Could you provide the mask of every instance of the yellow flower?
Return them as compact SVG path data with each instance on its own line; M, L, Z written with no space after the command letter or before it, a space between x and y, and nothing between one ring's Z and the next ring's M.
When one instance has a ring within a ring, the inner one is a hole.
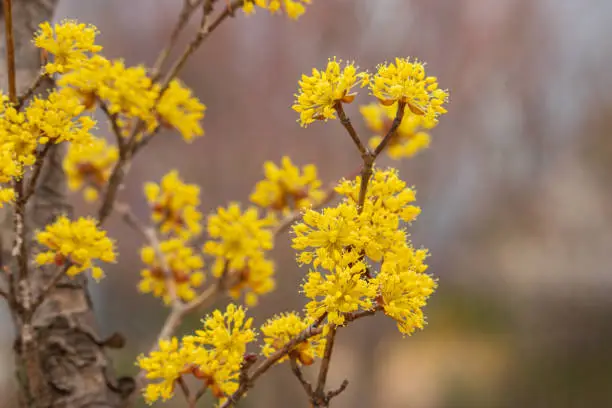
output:
M15 199L15 191L11 188L0 188L0 208L2 208L5 203L9 203L14 201Z
M151 404L159 399L168 400L173 396L176 379L177 380L181 377L188 366L194 359L198 349L192 344L184 344L180 346L178 340L174 337L170 340L161 340L159 343L159 350L151 352L148 357L141 355L138 357L137 364L142 370L146 371L146 379L158 379L162 381L148 384L144 391L144 396L147 403Z
M303 286L304 295L312 300L306 306L306 313L309 318L315 320L327 313L328 322L338 325L345 324L345 313L354 312L360 309L367 310L371 309L377 293L377 288L366 280L364 276L366 269L365 265L355 256L349 262L349 258L344 258L342 264L338 265L333 272L324 275L315 271L310 271Z
M168 89L162 95L157 105L156 109L160 116L163 123L175 128L180 132L182 136L187 142L191 142L196 136L201 136L205 133L198 122L204 117L204 112L206 108L197 98L191 95L191 90L183 87L178 80L173 80L169 85Z
M142 119L146 124L146 130L153 130L158 124L154 108L160 93L160 86L152 81L147 75L147 71L143 66L131 67L126 67L123 61L110 61L100 56L96 56L91 59L80 64L78 68L61 77L58 81L58 85L72 89L72 93L79 95L84 106L91 108L95 103L95 97L105 101L111 114L117 114L119 119Z
M323 199L324 193L320 188L321 182L317 177L317 170L315 165L305 165L300 172L300 169L293 165L289 157L283 156L281 163L281 167L277 167L273 162L269 161L264 163L264 170L266 178L256 184L255 189L249 199L255 204L261 207L283 212L287 213L292 210L307 208Z
M262 349L262 353L267 357L281 349L291 340L308 328L314 321L302 318L297 313L293 312L278 315L268 321L261 327L261 331L264 336ZM299 343L290 350L288 354L277 362L281 363L292 357L303 365L311 365L316 357L322 357L325 346L325 337L321 335L316 335L303 342Z
M92 25L80 24L71 20L65 20L60 24L56 24L52 27L49 22L40 23L39 30L34 39L34 43L37 47L47 51L54 56L53 62L47 63L45 69L48 74L61 73L65 72L88 58L89 54L98 52L103 48L95 43L95 38L98 33L96 27Z
M430 275L423 273L427 267L423 262L427 254L426 250L415 251L411 248L406 247L394 256L386 257L379 274L373 280L372 284L379 286L380 297L379 301L382 305L385 313L396 321L399 331L404 334L410 335L417 329L423 329L425 322L422 309L426 304L427 300L437 287L436 283Z
M180 179L177 171L173 170L166 174L162 179L160 184L150 182L145 184L144 190L147 199L152 209L152 220L159 225L161 233L174 233L185 239L191 237L200 235L202 227L200 223L202 215L196 208L200 204L199 193L199 187L194 184L186 184Z
M68 179L68 186L71 190L76 191L85 186L84 194L86 201L95 201L98 197L99 192L105 187L108 182L111 172L118 158L118 149L114 146L108 145L105 139L93 137L91 143L87 144L70 144L63 163L63 167Z
M367 84L369 79L368 74L364 72L358 73L354 63L346 63L345 67L341 68L342 61L335 58L329 60L325 71L312 70L312 76L303 75L299 83L300 88L296 97L296 101L292 108L301 115L299 121L303 128L316 120L336 119L335 107L336 103L351 103L357 93L351 92L352 88L359 84L363 87Z
M438 88L437 77L426 76L424 64L416 60L411 62L409 58L396 58L394 63L380 64L370 83L371 92L383 105L390 105L396 102L406 103L409 110L415 114L423 116L423 122L426 127L433 127L437 122L438 116L447 112L443 105L448 99L448 92Z
M408 158L412 157L421 151L429 147L430 141L430 135L421 129L427 129L423 120L423 116L412 113L409 109L406 109L402 120L399 126L389 142L385 150L390 157L394 159ZM369 145L371 149L375 149L380 143L391 127L397 111L397 103L387 106L376 103L360 106L360 111L369 129L376 135L369 140Z
M115 262L116 256L113 241L108 238L105 231L99 230L94 219L82 217L75 221L70 221L66 216L60 216L54 223L47 226L44 231L40 231L35 235L38 242L50 250L39 253L36 257L36 261L39 265L54 264L59 266L69 263L70 265L67 271L67 276L73 276L91 268L92 277L97 280L103 277L103 270L99 267L93 265L93 261L98 260L105 262Z
M262 255L248 257L245 267L239 270L234 270L230 271L229 282L236 282L227 290L232 298L237 299L245 292L245 302L247 306L255 306L258 301L258 297L274 290L276 286L274 278L274 262L264 258Z
M176 239L169 240L160 242L159 248L165 259L165 263L168 267L174 281L174 287L178 298L186 302L193 300L196 295L194 288L200 287L204 281L204 274L201 269L203 266L203 261L201 257L193 252L192 248L186 246L182 240ZM171 300L166 283L166 278L162 265L155 252L153 247L147 246L141 249L141 259L148 267L141 271L141 280L138 287L141 292L146 293L151 293L156 297L161 297L166 304L170 304Z
M313 262L314 267L321 265L326 269L331 270L340 262L350 248L356 248L361 246L362 238L360 234L357 205L350 203L344 202L333 208L325 208L320 212L313 210L306 210L301 223L293 225L294 235L292 248L303 251L297 259L302 263L309 264ZM305 251L310 248L314 251Z
M273 14L278 12L282 9L290 18L295 20L305 13L305 5L311 4L311 0L246 0L243 7L246 14L252 14L255 10L254 6L269 10Z
M256 334L252 327L252 318L247 318L245 309L230 303L223 314L220 310L216 310L202 320L203 329L195 331L195 336L188 336L183 339L184 343L191 343L203 346L213 350L216 358L219 362L227 364L235 364L238 369L246 350L247 344L255 340Z
M260 219L256 208L250 208L242 212L238 203L231 203L227 209L219 208L217 213L208 217L208 233L210 240L204 244L203 251L208 254L215 256L215 263L213 267L213 274L218 277L223 273L226 267L230 270L243 270L247 265L248 259L262 257L264 252L273 248L273 237L269 227L275 223L271 217Z

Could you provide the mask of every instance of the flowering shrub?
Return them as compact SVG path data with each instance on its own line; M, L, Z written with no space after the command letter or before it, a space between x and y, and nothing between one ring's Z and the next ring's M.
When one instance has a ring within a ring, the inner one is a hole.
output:
M437 78L426 74L424 62L404 57L382 63L370 73L333 56L324 67L300 78L293 108L304 128L318 122L339 119L361 155L363 163L360 175L339 181L326 191L313 163L299 167L288 157L264 163L264 178L256 184L250 196L251 206L233 202L203 217L199 186L186 183L174 169L157 182L147 182L143 194L151 213L149 222L142 222L115 196L132 159L162 127L174 129L188 143L205 134L201 124L206 106L176 78L181 61L162 78L163 59L153 70L142 66L127 67L123 61L106 59L96 43L96 27L68 20L58 24L42 23L32 42L47 56L40 75L55 78L56 89L45 95L19 99L14 93L0 94L0 205L14 205L19 276L27 283L30 256L37 265L54 265L59 270L49 289L61 278L89 271L96 280L103 276L104 263L116 261L114 244L102 227L111 211L121 212L128 223L143 234L140 292L160 298L172 310L152 350L136 359L142 374L137 379L147 403L168 399L180 391L192 406L207 391L225 408L235 404L267 369L275 364L290 364L313 406L325 406L343 390L327 390L326 377L336 332L365 316L380 315L393 319L402 335L411 335L426 324L423 309L438 283L427 271L428 250L413 247L408 229L422 209L415 205L416 193L394 169L377 167L374 163L384 150L394 159L409 157L430 146L430 133L446 110L448 92L439 88ZM256 329L246 309L231 302L224 310L215 310L204 318L202 329L190 335L176 334L177 321L224 293L250 307L276 287L275 265L270 256L276 237L290 227L297 263L308 269L300 291L306 298L303 312L281 312ZM33 256L28 253L23 215L51 145L68 144L63 166L71 190L82 191L88 201L101 203L96 217L72 220L63 215L34 235L41 248ZM247 0L228 3L218 22L242 6L247 15L260 8L296 19L304 14L311 0ZM374 136L364 144L343 108L355 102L360 92L374 96L359 109ZM93 135L95 123L89 112L98 105L106 114L115 138L114 143ZM201 31L181 58L186 59L212 29L207 21L213 7L204 7ZM300 371L321 359L317 384L306 383ZM199 385L197 392L190 390L185 378L194 377ZM36 306L43 302L48 290L32 302ZM32 305L21 306L31 318ZM194 241L204 233L203 247ZM5 296L17 302L13 291Z

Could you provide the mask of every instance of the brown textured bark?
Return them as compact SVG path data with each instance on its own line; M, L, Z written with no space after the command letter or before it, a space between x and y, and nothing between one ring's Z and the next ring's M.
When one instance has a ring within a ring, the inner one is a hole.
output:
M83 407L119 407L134 387L131 379L116 379L104 349L104 342L99 339L86 279L82 277L62 279L32 317L30 326L23 316L23 311L12 309L17 335L15 346L22 405L34 407L74 408ZM40 53L31 43L32 36L40 22L51 19L57 0L13 0L13 26L16 54L16 69L18 90L22 91L30 85L40 70ZM60 214L71 214L71 208L67 203L65 178L62 168L63 149L57 145L49 152L34 195L27 210L27 228L31 232L51 222ZM0 214L0 235L2 247L2 259L6 262L10 258L13 226L9 206L5 206ZM30 279L31 295L36 296L49 281L55 272L54 268L32 268ZM3 37L0 48L0 79L3 89L7 81L4 41ZM32 302L21 295L17 296L20 302ZM4 37L5 29L3 21L0 30Z

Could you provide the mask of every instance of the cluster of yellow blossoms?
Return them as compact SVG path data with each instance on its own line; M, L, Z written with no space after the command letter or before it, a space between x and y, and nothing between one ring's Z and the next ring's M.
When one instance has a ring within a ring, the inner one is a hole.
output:
M141 272L142 279L138 287L142 293L151 293L156 297L161 297L166 304L170 304L172 300L167 289L166 281L169 277L174 280L175 293L178 298L186 302L193 300L196 295L194 288L198 288L203 284L205 277L202 269L204 265L202 258L189 247L183 240L174 238L159 243L159 250L162 254L156 254L153 246L146 246L141 249L141 259L148 267ZM157 256L163 256L164 265L161 260ZM170 277L164 275L170 273Z
M358 198L361 181L360 177L353 181L342 181L335 190L346 199L335 207L319 211L307 210L302 221L294 226L293 248L301 251L298 259L301 263L313 265L315 269L310 271L303 286L305 295L312 300L306 305L307 317L317 319L326 314L329 322L342 325L346 313L372 309L377 305L382 307L388 315L397 320L400 331L405 334L410 334L417 328L423 328L424 320L421 308L436 287L435 281L424 272L427 267L423 262L427 254L427 250L415 250L411 245L406 231L401 228L401 222L411 223L421 210L412 204L415 198L414 190L407 187L394 170L383 171L376 169L370 183L362 211L358 207ZM380 264L378 272L374 271L374 264ZM317 271L323 269L324 273Z
M322 182L318 179L316 166L311 164L304 166L301 170L292 163L289 157L286 156L282 158L280 167L270 161L264 162L264 167L265 179L257 183L253 192L250 197L250 201L261 207L286 214L292 211L305 209L315 205L323 199L325 194L320 188Z
M203 215L196 209L200 202L199 196L200 190L198 186L194 184L186 184L180 179L177 171L173 170L164 176L159 184L151 182L146 183L144 188L146 197L152 211L152 219L159 227L160 231L164 234L172 233L186 239L200 234L202 229L200 223Z
M273 14L274 14L282 10L292 19L298 19L301 15L305 13L305 5L311 4L311 0L246 0L243 7L246 14L251 14L255 12L255 6L260 8L269 10Z
M230 294L235 298L239 297L244 289L246 290L245 301L248 305L254 305L259 295L272 291L276 285L273 277L274 263L266 258L266 253L273 248L273 235L270 228L275 225L275 217L260 218L256 208L248 208L243 212L238 203L231 203L227 209L219 208L216 214L210 215L208 219L208 231L209 239L203 246L204 253L214 256L214 263L212 267L212 272L215 277L223 277L229 282Z
M36 234L37 241L49 250L38 253L35 259L39 265L52 264L59 266L68 266L67 275L74 276L86 270L91 270L92 277L97 280L104 276L103 270L99 267L94 265L94 260L100 260L104 262L115 262L116 256L113 241L107 237L105 231L98 229L96 221L90 218L80 218L75 221L70 221L66 216L60 216L55 222Z
M162 380L156 383L149 383L144 394L146 401L151 403L159 399L167 400L173 396L176 381L189 374L201 381L203 386L209 388L214 396L222 400L237 389L241 364L248 344L255 339L256 334L252 327L252 318L247 318L243 308L230 304L224 313L216 310L202 321L204 329L196 331L195 336L184 336L180 344L176 338L160 341L159 350L151 353L148 357L140 356L138 360L138 365L147 372L147 378Z
M94 44L97 30L94 26L81 24L68 20L52 26L48 23L42 23L34 41L35 45L54 57L45 67L47 74L61 74L57 81L58 85L84 108L92 109L99 100L106 105L110 113L116 116L114 120L120 125L122 134L130 135L136 118L146 123L145 130L152 131L159 126L171 127L177 130L187 142L204 133L199 123L204 116L205 106L193 97L190 90L183 87L178 80L171 81L166 88L152 80L144 66L126 67L122 61L111 61L98 54L102 47Z
M365 105L360 108L367 125L375 135L369 142L370 148L375 148L389 130L396 115L398 102L407 106L400 125L390 141L388 151L389 156L395 159L412 156L430 145L429 135L425 130L431 129L437 125L439 116L447 112L444 106L448 99L448 92L438 88L437 77L426 76L424 64L416 60L412 61L408 58L396 58L394 63L385 63L378 66L376 73L371 75L366 72L359 72L353 63L346 63L342 69L341 62L334 58L329 60L326 71L313 70L313 76L303 75L299 83L300 87L293 109L300 114L299 122L305 127L316 120L335 119L339 103L352 103L356 94L350 90L357 85L369 86L370 92L378 99L378 103Z
M70 144L64 160L63 166L68 182L68 187L72 190L78 190L82 188L86 200L90 202L97 200L100 193L107 184L114 166L118 159L119 155L118 149L114 146L107 144L106 140L102 138L92 137L90 143L86 144Z

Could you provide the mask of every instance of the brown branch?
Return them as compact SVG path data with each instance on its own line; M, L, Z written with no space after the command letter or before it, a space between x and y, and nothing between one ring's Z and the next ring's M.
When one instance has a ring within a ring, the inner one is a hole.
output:
M341 123L345 128L349 134L360 153L363 159L370 153L368 149L362 142L348 117L345 112L341 101L335 102L334 108L337 113Z
M118 117L116 113L111 113L106 103L101 99L97 97L100 108L107 117L111 124L112 129L119 149L121 152L124 148L125 142L120 129L118 122Z
M158 79L164 64L169 56L177 41L181 33L186 26L193 13L196 9L204 0L196 0L195 4L189 0L183 0L183 5L179 13L179 17L165 46L159 54L152 68L152 80L155 81Z
M259 364L248 378L240 382L239 388L231 395L228 398L219 408L229 408L239 401L258 378L265 373L277 362L288 354L299 344L309 339L314 336L322 333L324 327L313 324L307 328ZM378 307L371 310L345 314L345 321L350 322L368 316L375 314L379 309Z
M3 9L5 24L5 34L6 54L7 72L8 80L9 98L10 102L16 105L18 101L17 99L16 82L15 56L14 35L13 27L12 0L3 0Z
M397 129L400 125L404 116L405 108L407 103L399 101L398 104L398 108L394 119L390 128L385 136L376 148L374 152L374 158L378 157L378 155L382 152L389 142L394 136Z
M17 110L20 110L28 99L32 96L34 92L40 85L44 79L48 77L46 73L43 68L21 96L19 96L16 107Z
M52 145L52 141L49 141L39 152L37 152L36 159L30 179L23 198L24 203L27 203L36 190L36 185L42 169L44 163L44 159L48 153Z
M335 340L336 330L337 330L335 325L330 325L328 335L327 333L324 355L321 364L314 396L316 398L315 407L320 406L328 406L325 396L324 391L327 379L327 375L329 370L333 348Z
M291 370L298 380L302 386L305 392L309 397L310 400L312 400L314 395L312 387L310 383L305 379L301 370L295 358L291 358L290 361Z

